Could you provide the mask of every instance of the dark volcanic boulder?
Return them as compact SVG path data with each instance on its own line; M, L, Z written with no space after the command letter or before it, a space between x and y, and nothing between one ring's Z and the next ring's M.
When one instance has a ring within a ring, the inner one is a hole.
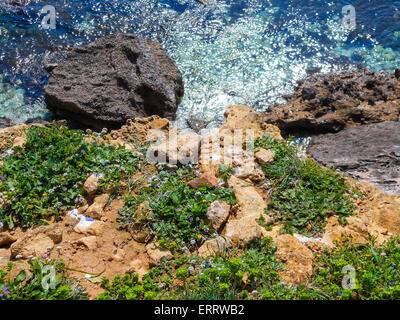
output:
M45 100L50 109L63 118L70 118L92 127L98 128L107 127L112 128L117 127L125 123L127 119L156 115L174 120L178 104L184 93L182 76L173 59L169 57L161 45L157 42L140 38L130 34L115 34L97 40L87 46L73 48L61 64L48 68L51 76L48 84L45 88Z
M5 128L15 125L11 119L3 117L0 117L0 128Z
M360 69L356 71L322 75L312 75L305 80L299 81L294 93L285 97L288 103L271 106L265 113L265 121L276 125L286 132L297 132L306 130L312 132L324 133L329 132L337 132L346 127L385 121L398 121L400 113L400 84L398 72L393 75L385 72L377 73L364 69Z
M400 122L395 122L390 121L381 123L365 125L357 127L347 128L336 134L326 134L317 136L312 138L311 143L308 149L308 153L319 162L328 167L335 167L355 178L366 181L391 194L400 196Z

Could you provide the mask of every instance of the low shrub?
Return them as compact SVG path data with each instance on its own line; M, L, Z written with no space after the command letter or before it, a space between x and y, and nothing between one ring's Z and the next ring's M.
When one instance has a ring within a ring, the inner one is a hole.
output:
M88 142L84 141L85 133L79 130L69 130L65 127L58 127L53 124L50 128L38 127L32 127L27 132L27 140L23 148L17 147L4 153L2 159L4 163L0 168L0 222L7 223L11 230L15 223L25 227L43 223L42 219L58 214L66 209L70 209L83 193L82 186L89 174L98 173L104 175L101 182L103 187L118 184L120 180L136 171L140 161L140 156L124 149L123 147L106 146L95 141Z
M272 139L267 134L255 141L255 151L260 148L271 149L275 155L275 160L263 166L264 173L269 181L270 194L267 212L272 215L275 221L284 224L282 232L287 233L299 232L309 236L315 235L324 231L327 217L336 215L341 223L346 223L345 218L353 214L356 207L354 203L355 198L362 196L360 192L345 182L345 178L337 173L334 169L327 169L322 167L313 160L309 159L302 159L298 157L296 147L284 141Z

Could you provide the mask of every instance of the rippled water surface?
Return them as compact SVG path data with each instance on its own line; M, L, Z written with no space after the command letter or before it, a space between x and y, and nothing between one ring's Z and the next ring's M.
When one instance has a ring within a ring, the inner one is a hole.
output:
M187 117L194 115L200 118L220 121L227 106L231 104L248 104L259 110L265 110L283 94L291 91L296 80L304 77L308 68L321 68L322 72L337 71L347 65L361 64L371 69L391 71L400 66L400 1L369 0L337 1L297 0L242 0L208 0L207 6L194 0L137 0L49 0L42 2L31 0L29 5L23 6L0 4L0 116L7 116L19 122L38 115L48 116L43 100L43 88L49 77L43 69L43 62L61 59L69 47L84 44L114 32L128 32L160 41L176 61L184 76L185 84L185 97L178 110L178 123L183 126ZM47 4L55 6L57 14L56 30L44 30L39 27L43 16L39 15L40 10ZM356 9L357 28L352 32L342 29L342 7L351 3Z

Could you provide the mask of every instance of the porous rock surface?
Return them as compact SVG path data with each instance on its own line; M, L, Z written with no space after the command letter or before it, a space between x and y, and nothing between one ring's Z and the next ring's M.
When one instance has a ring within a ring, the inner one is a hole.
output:
M284 96L287 101L287 104L278 104L270 107L264 114L264 120L277 126L281 129L288 132L298 132L306 130L312 132L324 133L329 132L337 132L347 127L386 121L398 121L400 113L400 71L393 74L383 72L377 73L363 69L355 71L338 73L332 73L324 75L314 75L298 82L293 94Z
M53 68L49 69L50 75L49 83L45 88L45 100L48 106L59 116L74 120L95 128L110 127L118 127L125 123L127 119L132 119L149 115L159 115L166 118L174 119L177 106L184 93L184 87L181 73L173 60L158 42L140 38L130 34L123 34L117 33L97 40L86 46L73 48L68 54L65 60Z

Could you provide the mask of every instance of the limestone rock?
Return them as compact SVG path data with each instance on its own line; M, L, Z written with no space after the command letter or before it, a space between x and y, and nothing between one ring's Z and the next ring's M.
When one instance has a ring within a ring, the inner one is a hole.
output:
M255 187L251 184L232 175L228 182L230 187L233 188L238 202L238 210L235 216L231 216L226 225L223 231L223 235L234 242L247 242L255 238L260 238L266 235L266 231L258 222L259 218L265 215L264 209L266 208L266 203L257 191Z
M225 113L226 121L219 129L210 130L202 136L202 141L200 157L201 171L207 172L217 173L220 164L237 168L237 173L234 173L239 177L248 178L253 173L255 162L250 150L244 150L243 145L246 141L251 141L268 133L272 139L282 139L280 131L276 126L265 123L262 119L261 115L248 106L229 106Z
M87 249L92 250L96 249L98 245L96 236L87 236L89 237L84 237L80 239L75 242L75 245L82 246L86 247Z
M11 256L15 258L15 257L19 256L23 259L27 259L29 256L40 257L47 253L49 249L53 248L54 243L46 234L41 233L39 234L29 234L24 237L11 245Z
M103 210L107 204L109 200L110 196L107 194L102 194L104 195L97 196L94 200L93 204L87 209L86 214L88 216L95 219L100 219L104 215L104 211Z
M18 240L12 235L7 232L0 232L0 247L9 245L9 244L13 243Z
M184 165L189 163L194 164L198 163L201 138L199 135L193 132L175 132L171 130L168 136L164 136L161 132L159 143L149 148L147 154L148 161L153 164L162 163L167 163L173 165L180 164Z
M216 253L222 254L229 248L232 246L232 241L227 238L220 236L218 236L218 237L206 240L198 250L198 256L202 258L206 258L213 257Z
M100 236L103 232L105 227L105 223L97 220L90 223L82 223L82 221L79 222L74 228L75 232L87 235L93 235Z
M230 212L230 207L227 203L223 201L218 200L211 203L206 215L208 220L210 221L214 230L218 231L228 219Z
M264 165L266 164L274 161L274 154L271 150L262 148L254 154L257 161L260 165Z
M20 137L16 137L13 142L13 147L23 147L23 145L24 145L26 141L26 137L24 136Z
M150 267L152 267L159 263L164 257L168 257L171 258L173 257L170 251L166 249L156 247L154 244L150 244L146 246L147 253L149 257L149 263Z
M100 178L94 175L90 175L85 182L83 187L89 196L92 196L96 194L98 187L99 180Z
M284 281L288 283L299 284L303 284L307 282L308 277L312 275L313 263L314 257L312 251L302 244L299 240L294 237L290 235L281 235L276 238L275 241L277 245L277 250L275 255L280 262L284 263L287 268L287 270L280 271L280 275Z
M144 275L148 272L149 268L149 263L142 258L140 257L139 257L130 262L130 267L129 272L137 273L139 277L139 280L141 280Z
M201 174L200 175L197 179L193 180L188 183L189 186L194 189L198 189L199 187L209 185L207 186L215 187L218 185L218 181L216 177L212 174L207 172L205 172Z

